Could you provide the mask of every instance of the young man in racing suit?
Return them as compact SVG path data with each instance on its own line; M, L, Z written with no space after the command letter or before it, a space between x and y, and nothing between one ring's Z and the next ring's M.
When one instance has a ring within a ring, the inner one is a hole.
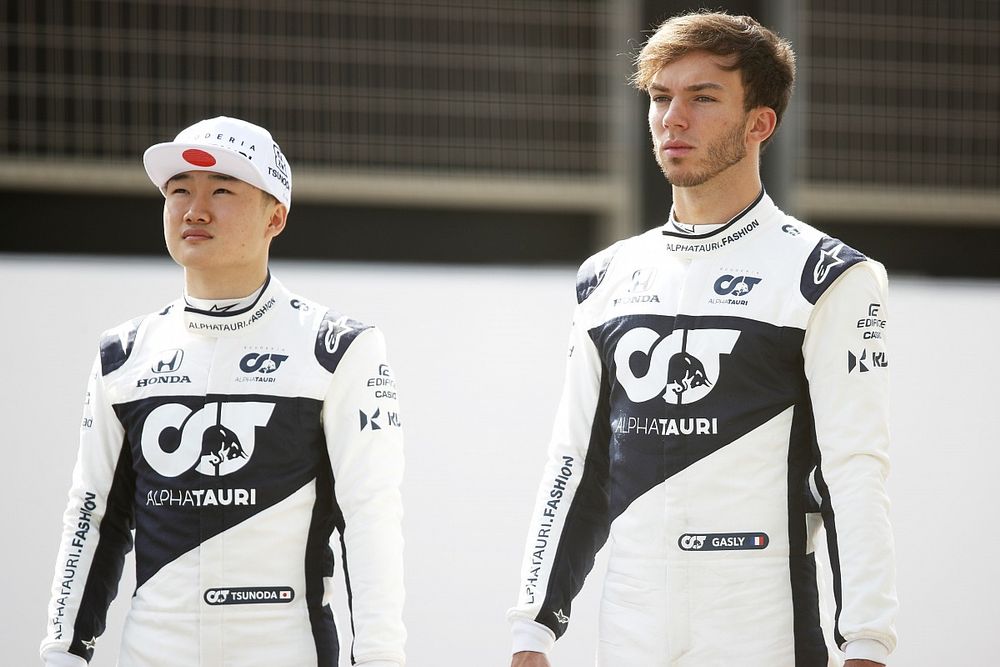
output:
M598 664L605 667L828 666L862 667L885 664L896 642L893 548L884 483L887 476L886 275L882 265L780 211L761 188L759 150L774 133L791 94L795 59L788 44L750 18L699 12L668 19L646 43L637 58L636 86L649 93L649 124L656 158L673 190L673 209L666 225L614 245L585 262L580 270L565 386L529 531L517 606L509 612L514 637L512 666L548 666L545 654L567 628L571 606L609 533L611 549L600 610ZM821 524L826 528L832 584L818 582L814 552Z
M334 558L329 539L337 530L351 611L353 662L370 667L400 667L404 661L403 593L400 483L403 469L402 436L393 377L380 331L287 291L268 270L269 243L285 228L291 193L291 172L281 151L265 128L220 116L188 127L174 141L151 146L143 156L147 173L164 195L164 235L171 257L185 269L183 298L107 332L102 338L87 393L79 450L49 607L48 633L40 648L48 666L85 665L92 656L134 535L137 583L122 638L118 664L123 667L338 666L339 643L331 607Z

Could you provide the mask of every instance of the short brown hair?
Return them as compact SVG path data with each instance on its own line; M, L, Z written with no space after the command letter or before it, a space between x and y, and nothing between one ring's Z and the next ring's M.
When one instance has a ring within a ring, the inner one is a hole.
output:
M735 16L720 12L699 11L675 16L662 23L644 45L635 59L636 71L631 81L636 88L646 91L661 68L695 51L705 51L718 56L736 56L735 64L725 69L739 71L745 92L744 107L746 111L759 107L769 107L774 110L779 124L791 97L795 76L795 56L790 43L749 16Z

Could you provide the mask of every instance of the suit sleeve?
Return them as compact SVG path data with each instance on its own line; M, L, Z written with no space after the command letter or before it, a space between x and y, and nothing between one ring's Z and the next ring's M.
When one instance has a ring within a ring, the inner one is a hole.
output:
M512 626L514 652L528 650L546 653L567 628L573 598L578 594L594 564L596 554L606 541L608 534L608 444L610 436L608 413L608 386L598 351L584 325L581 310L578 306L571 335L565 380L548 451L548 456L532 513L522 565L518 600L507 616Z
M394 377L387 362L384 338L379 329L367 328L353 340L336 369L323 406L324 429L334 481L334 496L344 519L340 528L354 639L352 657L355 664L377 667L393 667L403 665L406 634L402 618L404 595L403 568L402 503L399 489L403 474L403 437Z
M896 645L895 622L897 611L893 537L889 517L889 500L885 488L889 467L887 318L887 279L883 266L868 259L848 269L816 303L802 348L814 415L820 462L816 477L827 533L837 606L835 638L849 658L864 658L884 663Z
M48 611L47 634L40 646L41 659L50 665L84 664L92 658L96 641L104 631L107 611L116 594L126 555L131 548L133 520L132 497L134 486L129 448L125 444L124 429L113 409L106 387L102 357L108 357L106 349L94 364L88 387L80 433L80 443L67 506L63 516L62 537L55 568Z

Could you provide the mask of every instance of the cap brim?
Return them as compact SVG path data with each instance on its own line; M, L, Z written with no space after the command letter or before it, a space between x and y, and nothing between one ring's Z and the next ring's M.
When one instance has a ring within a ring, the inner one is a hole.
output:
M233 177L248 183L262 190L268 191L259 173L248 159L228 150L219 149L201 144L167 142L154 145L148 148L143 155L143 164L150 179L161 191L170 179L179 174L190 171L201 171L214 172ZM185 158L186 151L197 151L196 155L202 157L193 161ZM211 163L205 156L211 157Z

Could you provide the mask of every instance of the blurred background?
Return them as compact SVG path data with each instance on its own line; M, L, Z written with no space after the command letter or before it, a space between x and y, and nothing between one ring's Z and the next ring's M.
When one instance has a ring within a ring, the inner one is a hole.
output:
M5 0L0 21L0 195L7 217L33 221L0 241L3 251L160 255L162 242L142 223L159 220L161 204L141 168L141 152L198 120L220 114L241 117L270 129L294 169L294 222L275 250L282 257L416 262L575 263L617 239L665 222L670 192L652 159L646 127L646 97L626 85L632 57L652 26L695 3L658 0L353 0L278 3L266 0ZM1000 276L994 252L1000 236L1000 3L995 0L750 0L709 5L755 16L791 40L799 56L798 86L785 122L763 160L765 186L783 209L842 238L895 269L937 275Z
M231 114L268 127L293 168L293 212L273 251L275 272L290 288L383 327L400 385L407 439L406 522L410 666L507 665L506 608L513 604L525 533L561 382L576 265L602 246L665 222L671 196L648 148L645 96L627 86L632 57L656 23L697 3L640 0L171 0L1 0L0 5L0 206L7 227L0 236L0 349L5 351L0 407L6 474L0 500L13 526L0 551L0 628L7 664L34 664L76 447L77 423L88 370L101 331L177 297L182 273L164 254L160 229L162 199L141 168L141 152L201 118ZM798 87L783 125L763 159L765 186L781 207L884 262L890 270L894 521L902 605L896 666L989 664L993 660L1000 533L996 529L995 471L1000 464L1000 427L993 404L1000 364L994 350L1000 312L1000 0L762 0L709 5L754 16L792 41L799 58ZM600 574L591 578L574 607L573 624L553 655L555 667L592 664ZM133 581L127 573L93 666L112 666Z

